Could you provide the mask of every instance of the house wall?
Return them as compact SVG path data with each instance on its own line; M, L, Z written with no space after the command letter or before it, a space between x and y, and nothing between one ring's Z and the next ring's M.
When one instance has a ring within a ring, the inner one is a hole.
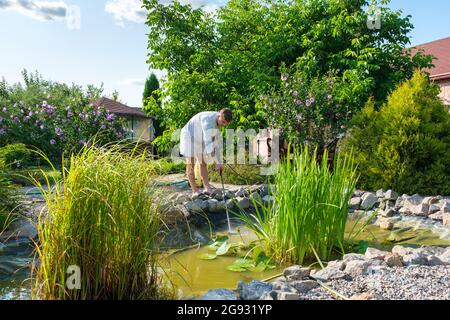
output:
M151 131L152 123L151 119L147 118L135 118L134 139L137 140L141 140L149 142L151 141Z
M440 96L444 102L445 104L450 106L450 79L445 80L437 81L436 83L440 86L441 90Z

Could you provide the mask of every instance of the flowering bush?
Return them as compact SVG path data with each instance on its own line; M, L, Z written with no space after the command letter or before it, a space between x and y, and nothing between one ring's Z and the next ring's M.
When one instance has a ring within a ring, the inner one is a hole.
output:
M52 161L60 161L61 154L74 152L80 149L93 137L97 136L97 143L102 144L126 138L127 130L122 120L117 118L102 107L98 107L92 104L75 103L65 107L50 105L46 100L41 103L33 106L26 105L22 102L16 103L10 106L0 106L0 146L12 143L22 143L40 148Z
M275 128L281 129L285 138L293 139L297 139L297 142L314 144L320 147L324 147L335 139L338 135L344 131L352 111L345 105L339 102L336 95L340 85L334 76L310 78L306 76L303 72L297 71L290 74L284 69L281 76L282 85L279 90L273 91L270 95L263 97L261 102L264 109L266 109L270 125Z

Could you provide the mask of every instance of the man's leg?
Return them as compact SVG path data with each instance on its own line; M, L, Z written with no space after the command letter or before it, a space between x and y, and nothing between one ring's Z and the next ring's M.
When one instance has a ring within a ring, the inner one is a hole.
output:
M196 160L200 163L200 172L204 187L205 187L205 191L209 193L212 193L212 187L209 181L207 166L207 164L204 160L203 157L200 158Z
M196 184L195 179L194 166L195 168L195 159L193 158L186 158L186 174L193 193L195 193L199 192L199 190Z

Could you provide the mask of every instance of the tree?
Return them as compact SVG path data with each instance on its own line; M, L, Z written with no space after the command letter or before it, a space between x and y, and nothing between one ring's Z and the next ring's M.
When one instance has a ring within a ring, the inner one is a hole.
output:
M431 67L431 57L419 52L412 56L406 48L409 43L408 33L413 29L409 16L403 18L401 11L392 11L387 5L389 0L383 0L380 6L382 23L381 30L370 30L367 26L368 15L365 10L369 0L311 0L307 1L269 0L231 0L217 12L209 13L175 1L169 5L160 4L157 0L144 0L144 5L149 12L147 24L150 28L148 40L148 63L151 69L167 70L167 78L160 89L161 97L165 102L163 110L149 100L148 109L154 115L158 113L168 129L165 139L175 129L181 127L194 114L200 111L230 107L235 115L234 127L259 128L267 125L267 116L260 102L262 95L282 85L280 68L283 64L300 71L310 78L322 77L331 72L337 75L343 84L335 99L339 104L361 109L368 97L374 96L378 107L398 83L412 75L414 68Z
M151 113L157 108L161 111L161 103L159 90L160 88L159 82L155 74L151 72L151 75L147 78L144 89L143 96L143 111L147 113L148 115L153 117L153 125L155 129L155 136L159 136L163 133L164 129L162 123L161 112L157 112L154 114ZM149 105L155 105L155 108L149 108Z

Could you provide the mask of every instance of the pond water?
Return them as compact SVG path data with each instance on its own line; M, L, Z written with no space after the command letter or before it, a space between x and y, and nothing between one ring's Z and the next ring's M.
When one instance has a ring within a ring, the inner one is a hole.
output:
M200 295L210 289L221 288L235 289L239 281L250 281L254 279L260 280L270 278L282 272L284 266L278 266L273 269L260 272L233 272L226 269L237 259L232 256L220 256L213 260L203 260L198 258L199 254L210 253L207 246L203 245L183 250L163 252L161 267L164 273L177 288L180 297L189 298ZM418 246L423 245L450 246L449 228L444 228L434 225L424 225L420 220L408 219L396 222L396 227L393 231L382 230L375 224L369 225L355 237L353 231L362 226L360 221L349 220L346 229L346 237L350 238L353 233L352 239L354 243L363 241L370 246L388 250L397 244ZM33 254L28 243L18 241L8 246L6 250L0 250L0 300L27 299L31 298L29 282L30 269L26 266L30 266L33 260ZM235 224L232 228L241 232L229 236L228 243L236 243L240 242L247 243L256 240L256 236L246 229ZM227 234L227 225L224 220L214 225L216 234ZM13 275L4 276L15 267Z

